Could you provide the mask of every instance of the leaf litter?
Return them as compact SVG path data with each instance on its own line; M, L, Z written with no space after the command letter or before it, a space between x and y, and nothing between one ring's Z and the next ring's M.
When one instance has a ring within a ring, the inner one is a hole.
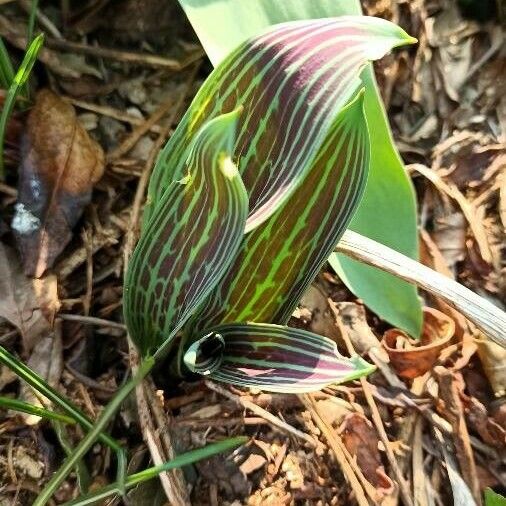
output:
M8 147L9 178L0 189L2 216L0 258L0 339L92 417L96 417L110 396L111 386L120 384L128 367L124 329L108 327L107 322L121 322L122 250L134 205L135 189L160 132L177 124L183 110L173 111L182 89L189 100L210 68L205 65L190 79L200 56L186 67L198 47L181 12L170 1L120 0L94 3L64 13L65 26L44 3L38 9L65 38L45 48L40 54L37 82L34 108L15 117ZM289 395L210 389L203 383L170 383L156 374L150 397L160 431L171 436L156 443L178 453L230 435L249 434L253 441L231 455L221 455L190 469L185 478L193 504L267 505L290 504L407 504L397 477L402 476L414 504L481 503L487 486L501 492L505 486L506 413L504 352L445 303L421 292L426 307L426 342L416 343L372 314L325 267L291 319L292 325L325 334L345 350L345 335L359 353L378 365L365 384L357 382L328 389L313 396L311 403ZM504 75L503 37L495 22L472 19L454 3L441 1L363 2L368 14L393 19L419 39L419 47L390 56L376 70L386 101L395 139L413 179L418 196L422 262L501 305L506 300L505 263L506 196L505 183L506 99L500 85ZM44 422L1 411L0 501L30 504L37 490L61 461L60 448ZM130 451L132 471L146 465L148 458L133 400L125 405L113 428ZM26 47L26 14L12 1L0 15L0 32L12 49ZM106 449L97 447L86 460L97 484L114 480L114 469ZM165 492L157 480L129 495L129 504L144 504L147 497L163 505ZM28 389L2 371L2 394L39 402ZM57 495L59 503L77 494L75 478L70 477ZM387 440L388 453L367 395L373 396ZM31 485L14 487L14 478L29 477ZM78 428L67 431L74 445L80 440ZM76 320L58 319L58 312L75 316Z

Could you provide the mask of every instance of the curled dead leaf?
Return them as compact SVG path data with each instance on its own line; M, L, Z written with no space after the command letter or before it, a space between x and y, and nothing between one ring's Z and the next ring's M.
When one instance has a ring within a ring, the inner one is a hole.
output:
M419 341L415 341L400 329L390 329L384 333L382 343L388 354L394 368L401 377L411 379L422 375L433 367L441 352L450 342L455 332L455 324L452 319L436 309L426 307L423 311L424 318L421 337Z
M378 447L379 443L378 435L371 423L364 415L358 413L354 413L347 416L339 429L340 436L349 453L356 457L357 463L363 473L365 478L373 485L377 493L377 503L379 503L387 496L393 493L395 488L393 482L385 472Z
M22 257L25 274L40 277L47 268L51 267L57 257L72 237L72 230L91 198L92 187L102 176L104 168L104 155L100 146L88 134L78 122L73 107L49 90L42 90L37 95L35 105L30 113L25 131L22 137L21 150L22 159L19 171L18 198L15 214L12 221L12 228Z
M481 333L481 338L475 341L478 347L478 355L482 364L484 372L487 377L496 397L503 397L506 393L506 350L494 342L488 339Z

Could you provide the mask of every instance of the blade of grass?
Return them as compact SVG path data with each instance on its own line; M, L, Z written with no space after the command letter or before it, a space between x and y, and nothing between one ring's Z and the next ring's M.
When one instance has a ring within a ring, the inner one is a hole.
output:
M72 424L76 423L74 419L69 416L45 409L41 407L15 399L9 398L4 396L0 396L0 407L11 410L25 413L41 417L46 419L53 420L65 423Z
M88 492L91 479L83 458L76 463L75 472L79 489L82 494ZM67 429L62 423L57 422L53 422L52 425L61 446L67 456L71 454L74 449L71 444Z
M122 387L118 391L111 401L105 407L97 421L68 458L64 462L62 466L54 473L52 477L38 496L32 506L45 506L61 484L72 470L78 461L84 456L100 435L108 423L115 414L123 402L135 388L144 379L154 366L155 362L152 357L146 357L140 365L136 375ZM119 482L120 490L124 489L126 485L125 479Z
M2 88L7 90L11 84L14 78L14 71L9 55L2 38L0 36L0 85Z
M3 108L0 117L0 181L3 181L5 177L4 164L4 159L3 150L5 133L8 119L14 107L16 99L27 80L30 74L36 59L38 53L43 43L44 38L43 34L39 34L30 44L21 64L12 81L7 92Z
M94 426L93 422L82 413L79 409L74 406L28 367L7 351L4 347L0 346L0 363L2 363L33 388L37 392L43 395L63 410L66 414L72 418L84 428L90 431ZM123 482L126 476L126 469L127 463L125 450L119 443L104 432L101 432L98 437L99 441L107 445L115 452L117 460L117 474L119 483Z
M33 38L33 34L35 25L36 16L38 7L39 0L32 0L29 18L27 34L27 40L30 44Z
M188 465L203 459L208 458L216 454L232 449L245 443L249 439L244 436L241 436L210 444L202 448L184 453L163 464L149 468L138 473L128 476L125 483L127 490L141 483L154 478L163 472ZM118 494L119 491L116 483L114 483L88 495L82 496L72 501L65 503L64 506L83 506L95 503L113 495Z

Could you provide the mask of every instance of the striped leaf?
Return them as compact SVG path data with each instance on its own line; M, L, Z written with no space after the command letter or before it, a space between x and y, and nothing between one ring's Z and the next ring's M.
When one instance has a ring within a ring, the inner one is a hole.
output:
M358 356L347 358L340 355L334 342L327 338L302 330L277 325L250 323L234 323L218 326L208 330L189 348L184 358L186 364L191 371L208 376L214 380L245 387L251 387L275 392L298 393L316 391L329 385L355 379L372 372L375 368Z
M189 141L204 121L242 105L245 111L241 116L235 151L240 171L250 199L250 214L247 224L248 231L266 220L300 183L337 113L350 99L360 85L359 73L367 62L381 57L392 48L412 42L412 38L396 25L380 19L360 16L342 17L291 22L278 25L240 45L214 70L201 88L159 159L150 183L148 202L145 213L148 221L169 184L183 175Z
M203 329L202 325L216 325L227 322L249 321L285 324L305 291L339 240L360 200L365 185L369 161L369 148L367 127L363 109L363 93L359 93L356 98L339 113L333 122L303 182L284 205L265 223L251 232L247 237L238 255L218 289L214 291L192 323L194 327Z
M183 177L169 185L150 220L146 224L129 266L125 283L124 302L125 318L131 337L145 356L159 349L161 345L167 346L190 315L222 277L230 262L234 257L243 237L248 208L248 197L236 167L230 157L235 138L236 126L240 113L239 109L230 113L219 116L203 125L192 142L185 164Z

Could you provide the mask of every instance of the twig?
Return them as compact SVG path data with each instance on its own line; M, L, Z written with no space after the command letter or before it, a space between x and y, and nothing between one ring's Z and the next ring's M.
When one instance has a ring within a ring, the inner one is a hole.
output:
M356 465L354 470L351 463L352 459L347 458L345 451L346 450L341 440L334 434L332 429L326 421L323 415L319 410L317 404L312 396L308 394L299 395L299 397L311 414L311 415L318 427L325 436L337 460L346 479L350 485L354 493L359 506L368 506L369 504L364 492L364 489L368 491L368 495L376 502L376 492L370 489L371 485L369 484ZM361 479L357 478L359 475Z
M409 258L379 243L352 231L347 230L336 247L336 251L343 253L355 259L378 268L417 285L442 299L460 312L482 330L485 334L502 347L506 347L506 313L488 301L456 282Z
M190 65L193 62L188 59L182 62L172 59L150 54L125 51L108 48L98 47L80 43L73 42L62 39L48 38L46 42L48 47L84 54L92 55L98 57L126 62L133 64L145 65L159 68L163 68L174 71L181 71L186 66ZM198 57L201 58L204 54L198 51Z
M376 403L372 394L370 386L365 378L360 378L361 385L367 402L369 406L374 424L385 449L388 460L393 471L405 506L414 506L407 482L406 481L393 451ZM339 317L335 317L335 322L339 329L348 351L349 355L355 355L356 352L345 328L342 324Z
M150 130L152 126L156 124L162 118L175 106L172 98L164 102L148 119L142 122L142 124L135 128L129 136L117 147L107 155L107 160L111 162L119 158L127 153L131 150L142 136ZM159 138L162 138L162 144L165 140L173 121L174 117L171 117L168 125L160 130Z
M243 399L239 396L235 395L219 385L213 382L206 380L205 383L209 389L231 400L236 404L249 410L259 417L263 418L282 431L287 432L305 441L314 449L317 445L316 441L312 437L288 424L269 412L250 401Z
M173 108L172 113L167 124L161 131L149 155L138 183L127 230L123 256L125 273L136 242L138 225L140 219L141 207L147 186L157 154L168 135L172 124L182 108L188 92L195 77L198 65L190 74L184 91ZM136 389L136 397L141 428L143 436L155 465L160 465L167 460L161 452L173 454L172 444L168 438L165 442L165 451L161 442L153 420L153 415L146 397L145 383L140 383ZM180 469L175 469L169 472L164 472L159 475L163 487L170 504L177 506L189 505L189 500L183 475ZM137 370L140 356L127 333L127 338L130 354L130 364L134 375ZM165 113L169 110L167 102L166 107ZM156 116L157 112L150 117Z
M434 372L439 384L439 394L440 398L444 403L444 413L452 425L453 431L453 439L460 468L462 475L470 490L477 504L481 504L481 498L480 485L477 476L476 467L462 405L455 380L451 371L442 366L436 366Z
M126 330L126 326L124 324L117 322L96 317L73 314L68 314L62 313L57 316L63 320L79 322L84 324L97 326L119 328L117 329Z

